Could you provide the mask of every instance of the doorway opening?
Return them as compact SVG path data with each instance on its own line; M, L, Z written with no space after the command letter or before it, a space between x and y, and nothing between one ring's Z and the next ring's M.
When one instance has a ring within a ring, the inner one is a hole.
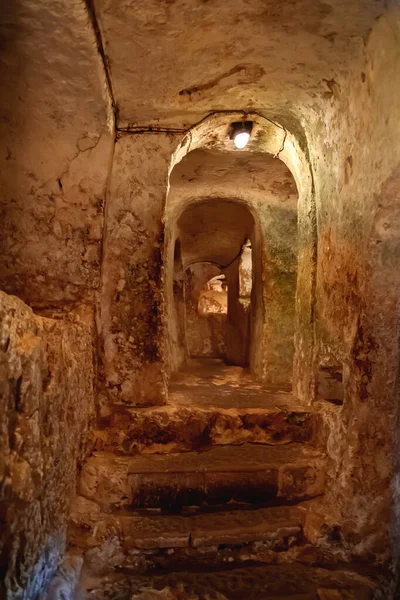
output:
M177 233L182 253L182 262L185 273L184 277L186 317L186 346L188 358L223 358L230 364L248 366L251 331L250 327L252 276L252 258L250 238L254 236L255 221L249 209L240 202L216 198L194 202L184 209L177 222Z
M293 176L284 163L264 153L237 153L208 150L194 150L186 155L172 170L166 210L166 292L167 323L170 348L170 373L178 372L192 358L222 359L225 364L247 368L263 383L286 389L291 387L293 366L295 321L295 302L297 278L297 214L298 194ZM171 265L175 262L172 248L179 242L185 318L175 306L180 302L179 293L173 293L168 281Z

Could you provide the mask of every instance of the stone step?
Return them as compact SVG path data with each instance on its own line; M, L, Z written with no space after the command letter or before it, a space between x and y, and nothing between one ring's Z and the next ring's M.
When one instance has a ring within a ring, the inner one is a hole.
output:
M290 444L278 447L247 444L239 446L212 447L209 451L162 455L119 456L103 452L95 452L83 466L79 482L79 494L102 505L113 507L158 508L177 510L184 506L220 505L230 502L242 502L256 504L291 502L320 495L324 492L326 457L321 451L299 444Z
M85 564L93 571L102 571L112 564L114 568L142 571L163 568L190 566L203 564L216 566L235 562L239 564L247 560L277 561L276 554L286 552L304 544L303 527L308 511L301 507L275 507L252 510L236 510L188 516L157 514L129 513L118 511L111 514L102 512L98 504L79 496L73 502L69 531L69 543L85 552Z
M192 405L188 406L176 404L159 407L134 409L114 406L112 415L106 423L104 429L96 431L96 449L104 451L112 450L122 454L149 453L164 453L188 451L214 445L224 445L248 442L272 445L277 445L311 440L313 433L314 416L310 410L299 409L298 404L292 401L290 394L267 394L261 407L240 407L244 400L236 400L237 406L233 408L225 408L209 405Z
M296 564L279 565L259 566L202 572L188 571L142 576L136 575L132 576L117 573L99 578L84 577L82 583L87 592L87 597L92 597L98 600L173 600L299 600L370 600L389 597L387 577L371 569L371 576L362 575L351 564L345 569L337 569L333 570Z
M250 510L236 510L197 514L186 516L147 512L149 513L117 511L112 513L102 512L99 505L78 495L72 503L71 522L74 535L83 538L85 547L97 545L108 536L115 533L130 547L141 549L192 547L197 548L230 544L241 544L254 541L263 541L278 538L280 534L284 536L297 535L301 530L308 510L300 506L272 507ZM74 536L73 543L77 541Z

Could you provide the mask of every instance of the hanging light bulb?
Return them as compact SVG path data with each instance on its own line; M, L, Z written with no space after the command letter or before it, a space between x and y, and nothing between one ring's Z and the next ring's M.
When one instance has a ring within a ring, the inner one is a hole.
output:
M247 144L249 140L250 136L250 134L246 132L242 132L237 134L234 139L234 143L237 149L243 149Z
M232 139L237 149L241 149L245 148L250 138L251 133L253 125L253 121L245 121L241 122L235 122L231 124L230 133L230 139Z

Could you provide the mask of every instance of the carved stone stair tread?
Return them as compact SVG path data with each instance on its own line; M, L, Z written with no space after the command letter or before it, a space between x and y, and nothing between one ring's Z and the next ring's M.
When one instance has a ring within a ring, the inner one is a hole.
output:
M111 407L111 414L103 421L103 429L96 431L96 449L129 454L189 451L208 446L249 442L274 445L305 441L309 441L313 433L315 416L312 408L302 405L288 390L263 385L247 369L225 365L222 360L205 359L201 360L191 360L183 370L172 377L169 388L168 402L165 406L142 408L116 404Z
M144 549L185 548L190 546L195 548L262 541L280 540L288 536L298 536L301 532L307 510L300 507L275 507L252 510L237 510L187 516L158 514L144 515L139 513L123 514L117 512L112 514L102 513L98 505L81 497L76 497L71 516L71 532L73 542L79 546L79 538L84 546L93 546L105 539L109 535L117 535L124 547Z
M325 456L319 449L301 444L291 444L275 447L269 447L253 444L241 444L243 445L214 447L204 452L177 453L166 455L150 455L120 456L112 453L96 452L87 460L87 465L92 463L112 467L123 468L128 473L138 474L143 473L176 473L181 472L185 473L194 472L229 472L256 471L294 463L305 463L310 460L321 459Z
M101 504L121 506L178 508L185 505L222 504L231 500L238 502L264 503L276 499L293 500L320 495L324 490L326 458L319 450L299 444L290 444L279 447L245 444L241 446L227 446L213 447L209 451L162 455L139 455L132 457L114 455L110 453L96 452L83 467L80 479L80 494Z
M191 543L193 547L199 547L213 545L243 543L254 541L263 541L269 539L273 536L292 536L300 534L306 511L296 507L272 507L251 511L235 511L222 513L204 514L192 517L191 534Z
M267 409L277 407L288 410L299 410L299 403L290 391L275 390L269 389L260 385L252 384L233 387L228 385L215 385L206 387L189 385L183 382L180 384L176 384L169 388L168 403L171 405L186 407L208 408L215 407L222 409L228 409L232 408L237 409L246 410L254 408Z
M189 406L176 404L142 409L115 407L109 424L105 429L96 431L96 446L98 450L111 450L129 454L138 452L144 453L188 451L207 446L252 442L263 444L277 445L311 440L313 432L314 416L311 410L302 409L297 405L280 404L273 401L267 401L262 406L251 408L236 407L224 408L213 406L204 407L196 404Z
M268 600L373 600L377 595L377 590L385 590L386 585L385 576L366 577L353 570L351 565L342 570L333 570L296 564L285 564L256 567L240 568L220 571L202 572L181 571L182 572L130 577L120 574L96 582L97 586L91 582L90 589L97 600L125 600L129 597L133 600L158 600L164 598L171 600L180 600L185 597L194 600L208 600L212 597L216 600Z

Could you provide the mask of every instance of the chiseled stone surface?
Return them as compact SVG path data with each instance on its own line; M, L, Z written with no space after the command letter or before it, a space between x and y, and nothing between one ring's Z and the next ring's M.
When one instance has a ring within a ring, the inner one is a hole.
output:
M93 574L100 574L117 568L134 570L140 572L163 568L170 569L194 566L204 568L258 561L266 563L281 563L287 561L303 560L303 556L311 551L307 541L303 538L302 529L307 510L300 507L278 507L253 510L233 510L184 516L167 514L154 514L124 511L111 513L101 512L99 505L78 496L72 505L72 511L69 529L69 542L74 551L84 552L85 567ZM322 555L316 556L315 561L320 560Z
M109 164L114 143L110 99L85 2L64 0L49 3L45 0L16 0L4 6L0 16L2 41L0 65L0 79L5 82L0 99L0 154L2 167L0 171L0 206L1 220L0 243L0 288L5 292L17 295L30 305L65 310L66 304L79 304L83 298L92 299L94 290L99 286L105 200Z
M343 367L344 400L338 416L330 420L327 445L331 468L327 480L327 497L330 501L328 510L342 523L341 534L353 550L355 559L387 561L394 541L398 550L399 512L398 466L393 460L398 454L398 432L399 388L398 302L400 291L400 262L399 177L400 154L399 135L400 109L390 90L400 85L400 23L397 3L391 3L387 12L377 22L366 43L365 53L334 90L316 129L309 136L310 158L315 175L318 218L318 264L315 300L316 369L322 364ZM393 520L393 509L396 515L396 525Z
M111 531L119 532L128 547L143 549L153 549L186 547L190 545L196 548L224 544L241 544L251 541L263 541L284 531L283 536L298 533L302 527L308 510L301 507L276 507L253 510L235 510L196 514L188 516L165 514L115 512L111 514L102 512L99 505L81 496L77 496L71 506L71 539L73 540L79 536L86 537L85 546L97 545L103 540L106 532L110 535Z
M334 532L356 560L389 563L400 547L400 489L397 463L398 447L400 245L399 174L400 105L395 90L400 88L400 14L397 0L301 0L167 1L57 0L15 0L1 7L1 79L4 84L0 100L1 188L0 285L35 307L59 317L80 306L90 323L97 289L98 357L101 416L109 418L114 401L132 405L161 404L165 401L168 370L164 315L172 303L161 282L170 275L163 251L163 219L172 155L186 129L212 111L237 109L235 120L253 110L281 124L259 128L245 152L267 152L281 158L292 171L299 192L294 384L297 396L306 403L313 401L318 370L333 364L343 376L343 389L333 395L344 404L336 411L316 406L322 423L320 439L327 442L328 467L324 508L338 525ZM0 556L7 558L0 574L12 597L35 597L53 570L63 546L66 506L73 483L73 475L92 402L92 342L89 327L71 315L62 320L39 319L17 300L3 297L14 333L4 336L1 361L3 401L1 477L7 527ZM278 466L263 462L262 469L234 471L219 461L220 470L157 471L159 458L151 456L156 471L129 472L128 464L95 456L84 469L82 483L87 494L113 504L126 503L140 485L143 492L137 503L174 505L204 501L205 493L215 502L256 497L256 491L292 500L323 487L317 474L325 470L301 455ZM212 146L220 134L226 139L232 114L217 114L187 134L177 154ZM294 586L289 594L313 597L344 589L333 573L314 580L311 590L297 585L304 572L281 575ZM252 596L231 574L213 588L219 597ZM201 597L205 592L163 579L158 594ZM268 343L268 330L256 323L252 359L260 368L258 346ZM309 534L319 541L325 527L316 519L308 523ZM144 130L112 133L113 116L119 126L144 125ZM106 84L99 52L101 35L111 85ZM103 552L111 567L120 563L112 543ZM251 582L257 598L280 591L272 586L267 591ZM216 431L224 441L227 424L219 422ZM363 600L369 593L351 588ZM110 109L112 89L115 93L113 114ZM179 127L168 134L163 127Z
M320 534L325 540L311 538L308 521L314 517L317 506L311 501L295 506L264 508L253 510L219 510L215 512L196 512L184 516L148 511L144 512L126 511L102 512L99 505L78 495L73 501L69 534L69 543L73 551L84 554L85 567L92 575L110 573L117 569L126 569L140 573L163 569L170 571L186 568L206 569L239 566L244 563L284 564L325 565L336 568L350 561L346 551L333 537L328 537L335 532L335 528L326 517Z
M55 320L38 317L19 299L0 292L0 412L2 416L0 432L0 501L2 517L0 594L16 600L33 598L43 591L54 571L63 552L70 497L74 490L77 462L82 459L88 433L88 426L94 410L93 392L92 329L71 314L67 320Z
M66 555L57 570L48 588L46 593L41 596L41 600L63 600L76 597L75 595L79 587L83 561L82 557L75 555Z
M110 179L109 208L107 215L103 261L103 283L101 297L101 331L104 347L104 372L107 395L110 402L120 401L130 405L156 405L165 403L166 389L165 357L162 351L163 337L162 312L162 284L161 279L163 240L162 214L168 185L168 171L172 154L179 140L172 135L162 134L158 136L125 136L117 140Z
M318 598L320 600L343 600L344 595L343 594L340 590L332 590L324 588L323 590L322 588L317 590Z
M300 0L277 5L275 0L258 0L210 3L179 0L172 3L149 0L138 6L126 1L116 4L111 0L96 0L95 5L111 64L111 70L116 93L119 100L121 124L156 124L180 127L198 122L210 109L219 110L235 107L261 107L268 113L275 114L279 111L290 114L317 108L331 96L332 79L338 79L354 58L362 52L363 41L384 7L382 2L365 3L337 0L333 3L310 0ZM134 69L131 56L136 56Z
M182 275L175 277L176 285L180 286L184 293L185 326L186 332L187 354L192 357L198 357L223 358L226 353L227 313L227 291L223 291L210 289L210 280L216 276L222 276L222 271L214 264L204 262L193 264L184 270L182 264Z
M228 283L229 310L227 316L226 355L231 362L240 364L246 353L246 325L249 315L238 301L239 290L238 263L225 269L239 255L245 239L251 240L254 291L259 302L254 302L252 311L253 333L247 353L252 357L251 366L263 380L277 384L290 384L292 376L295 322L295 297L297 276L298 220L299 193L293 175L283 161L274 159L271 155L257 148L254 152L222 152L200 149L189 152L172 171L166 209L166 232L172 227L177 214L182 213L177 222L177 227L184 266L202 263L221 266ZM263 335L256 340L254 319L263 323ZM187 322L187 338L190 351L192 330ZM190 295L193 282L186 286L186 294ZM194 280L188 273L188 282ZM201 348L201 338L196 345ZM187 310L189 318L192 311Z
M206 452L165 455L139 455L135 457L119 457L108 453L96 452L84 465L80 475L79 490L82 495L103 505L171 508L188 505L220 504L233 500L240 502L263 503L277 498L291 500L320 495L324 490L326 464L324 456L320 451L297 444L275 447L245 444L241 446L231 446L215 447Z

